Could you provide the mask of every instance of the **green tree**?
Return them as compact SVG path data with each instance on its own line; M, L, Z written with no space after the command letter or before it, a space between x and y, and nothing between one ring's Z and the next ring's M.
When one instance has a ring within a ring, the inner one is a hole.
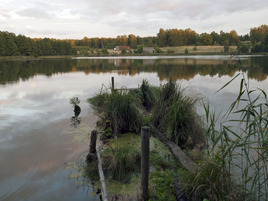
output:
M32 55L33 51L31 39L26 37L27 36L22 35L18 35L16 38L15 42L18 48L18 50L21 56L22 55L27 56Z
M0 56L6 56L6 46L5 37L3 32L0 32Z
M19 55L18 47L17 46L15 42L14 41L15 35L11 33L5 32L4 31L5 45L6 49L5 54L5 56L15 56Z
M224 45L224 53L228 53L229 51L229 41L227 40L225 40Z
M212 45L213 40L211 35L207 33L202 33L201 36L201 40L204 45Z
M167 40L166 42L166 31L164 29L160 28L158 35L157 33L158 38L158 42L160 47L162 47L166 46L167 42L166 44Z

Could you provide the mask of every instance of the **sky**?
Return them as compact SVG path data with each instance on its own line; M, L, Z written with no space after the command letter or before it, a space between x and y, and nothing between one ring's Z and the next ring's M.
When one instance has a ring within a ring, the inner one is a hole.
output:
M229 32L235 29L240 36L249 33L250 28L257 27L263 24L268 24L268 0L174 0L44 0L0 0L0 31L6 31L27 36L33 38L45 38L43 37L62 39L81 39L86 36L90 38L95 37L115 37L119 35L124 35L133 34L137 36L156 36L160 28L169 29L185 29L189 28L200 34L205 32L209 33L213 31L220 32L220 31Z

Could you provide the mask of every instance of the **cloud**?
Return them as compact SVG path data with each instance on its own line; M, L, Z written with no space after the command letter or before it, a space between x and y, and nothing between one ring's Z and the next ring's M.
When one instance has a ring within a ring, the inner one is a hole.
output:
M48 19L52 17L50 13L46 10L41 8L37 8L33 7L34 8L28 8L18 11L17 10L17 14L21 16L22 17L26 17L40 19Z
M254 1L250 0L239 0L235 1L227 0L189 0L187 1L179 0L79 0L74 1L68 0L49 0L45 1L37 0L2 0L0 3L0 31L7 27L7 24L14 24L12 31L23 34L29 31L24 25L31 26L35 31L32 33L43 35L48 34L47 37L70 36L82 38L83 36L94 37L106 37L132 33L139 36L154 35L158 32L159 28L190 28L199 32L209 32L212 28L223 29L235 29L239 33L241 28L244 33L246 25L248 32L252 25L257 26L267 23L268 13L268 0L262 0ZM245 19L251 22L249 25ZM235 17L231 20L230 21L230 17Z

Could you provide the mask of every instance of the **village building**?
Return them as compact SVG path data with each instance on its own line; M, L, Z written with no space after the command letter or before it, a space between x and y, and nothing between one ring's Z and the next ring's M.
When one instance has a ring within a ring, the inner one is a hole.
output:
M130 46L116 46L114 49L114 53L121 54L122 50L124 49L127 51L125 52L130 52Z

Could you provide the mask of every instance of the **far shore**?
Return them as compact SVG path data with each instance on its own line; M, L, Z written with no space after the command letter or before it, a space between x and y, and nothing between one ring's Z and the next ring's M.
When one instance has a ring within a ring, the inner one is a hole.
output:
M224 47L220 46L196 46L197 51L196 49L194 52L193 47L195 46L183 46L179 47L164 47L160 49L164 52L160 53L141 53L135 54L131 52L128 52L124 54L109 53L109 54L96 53L92 54L84 55L79 54L75 55L61 55L39 56L38 57L32 56L12 56L0 57L0 60L25 60L48 59L66 59L77 58L81 59L92 58L96 59L109 58L135 58L142 59L145 57L155 57L155 58L159 57L163 58L164 57L172 58L173 57L180 57L185 58L183 57L202 56L224 56L237 55L248 56L248 55L252 56L259 55L261 56L268 55L267 53L238 53L236 49L236 46L231 46L230 50L227 54L222 51L219 49ZM186 54L182 50L186 49L186 48L190 51ZM172 53L169 52L172 51Z

